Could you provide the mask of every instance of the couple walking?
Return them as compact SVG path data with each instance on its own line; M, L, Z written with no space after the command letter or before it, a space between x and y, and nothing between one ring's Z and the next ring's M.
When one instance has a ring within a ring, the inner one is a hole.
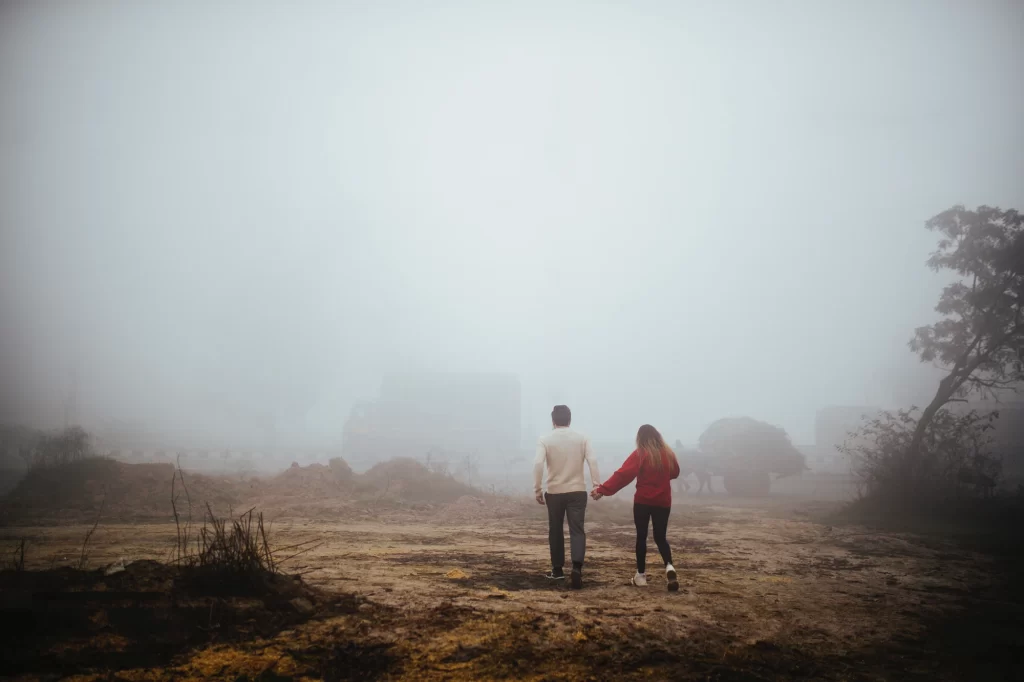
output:
M565 558L563 524L567 516L570 531L571 585L574 589L582 588L582 571L586 546L586 536L584 526L587 496L584 474L584 461L589 466L593 488L590 496L595 500L614 494L636 479L633 513L636 530L636 573L630 582L637 587L647 586L646 557L648 528L652 521L655 542L664 561L669 591L678 591L678 582L666 536L671 504L671 481L679 476L680 470L676 455L664 442L660 433L651 425L641 425L636 438L636 448L614 474L602 485L597 464L588 438L570 428L571 412L566 405L556 405L552 412L553 431L539 439L534 466L534 485L537 502L547 507L549 524L549 541L552 569L547 577L558 580L564 579ZM547 473L547 493L541 492L545 469Z

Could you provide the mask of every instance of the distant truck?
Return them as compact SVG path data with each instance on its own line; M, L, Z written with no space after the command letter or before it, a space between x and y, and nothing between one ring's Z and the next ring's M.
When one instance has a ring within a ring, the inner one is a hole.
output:
M477 456L482 463L504 460L520 453L521 421L521 390L518 378L513 375L483 373L409 373L384 377L377 401L356 404L345 424L342 443L343 455L347 461L371 463L397 457L425 458L428 453L443 453L446 458Z
M747 417L720 419L709 426L699 438L700 456L697 461L711 474L722 476L726 491L730 494L740 496L763 496L770 493L772 473L778 478L798 474L807 468L804 455L794 447L784 429Z

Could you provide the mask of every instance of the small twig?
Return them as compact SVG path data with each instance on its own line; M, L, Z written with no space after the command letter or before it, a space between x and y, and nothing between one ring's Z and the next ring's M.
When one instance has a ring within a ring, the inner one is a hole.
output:
M14 550L10 566L15 572L23 572L25 568L25 539L21 538L19 543Z
M187 560L192 526L192 505L190 495L180 465L180 455L178 455L176 462L176 475L180 480L184 489L188 506L188 516L184 530L180 535L178 552L179 556L179 561Z
M296 557L318 548L324 544L322 543L310 547L302 550L288 557L276 561L277 565L280 565Z
M190 494L185 481L182 470L179 463L177 469L179 478L185 492L189 512L188 521L186 525L186 532L190 528L192 521L192 512L193 506L191 502Z
M295 549L319 541L316 539L309 540L289 546L274 549L271 553L276 554L293 549Z
M182 540L179 513L176 506L175 483L178 476L177 470L173 470L172 475L171 500L173 516L175 521L177 538L175 552L175 562L180 564L182 557Z
M248 515L252 516L251 515L253 511L255 511L256 507L255 506L251 508L248 511L244 512L238 516L239 520L245 519L244 518Z
M87 533L84 539L82 547L81 554L78 566L78 570L83 570L86 564L87 558L87 554L86 554L88 542L98 526L100 521L105 503L106 495L104 494L96 520L92 528Z
M272 573L276 571L274 557L269 547L266 530L264 530L263 517L262 511L258 516L258 528L262 541L264 554L268 564L268 568Z

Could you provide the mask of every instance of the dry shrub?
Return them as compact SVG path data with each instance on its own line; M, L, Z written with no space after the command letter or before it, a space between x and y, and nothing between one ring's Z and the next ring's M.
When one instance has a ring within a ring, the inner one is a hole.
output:
M196 534L196 552L186 553L186 565L202 569L210 569L236 575L244 575L256 572L275 572L274 557L269 548L262 513L254 514L252 509L228 522L213 515L212 509L207 505L203 525Z
M918 420L916 408L894 412L883 412L848 434L847 442L837 449L850 457L855 475L859 478L861 500L894 504L907 508L937 508L951 501L987 499L994 495L1001 473L1001 462L992 455L991 429L999 413L980 414L974 411L963 414L956 414L948 410L939 411L926 431L921 458L912 464L908 452Z
M30 464L32 468L59 467L74 463L94 455L89 434L82 427L72 426L54 434L45 434L41 436L32 455Z
M260 582L267 576L279 573L282 564L319 546L310 541L271 551L263 514L252 508L240 515L225 519L216 517L209 503L205 504L202 526L197 529L192 526L192 502L182 471L177 467L172 478L171 501L176 527L175 563L202 581L232 587L246 587ZM187 516L179 513L178 480L181 485L187 507ZM293 552L288 556L279 556L286 552Z

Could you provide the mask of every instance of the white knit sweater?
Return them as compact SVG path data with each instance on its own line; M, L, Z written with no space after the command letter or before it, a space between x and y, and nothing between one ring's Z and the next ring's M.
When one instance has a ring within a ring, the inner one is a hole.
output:
M589 465L592 486L600 485L601 481L598 469L598 465L588 438L568 427L556 427L549 433L540 438L537 446L534 467L534 483L535 493L541 493L545 465L547 469L547 493L587 492L584 470L584 461Z

